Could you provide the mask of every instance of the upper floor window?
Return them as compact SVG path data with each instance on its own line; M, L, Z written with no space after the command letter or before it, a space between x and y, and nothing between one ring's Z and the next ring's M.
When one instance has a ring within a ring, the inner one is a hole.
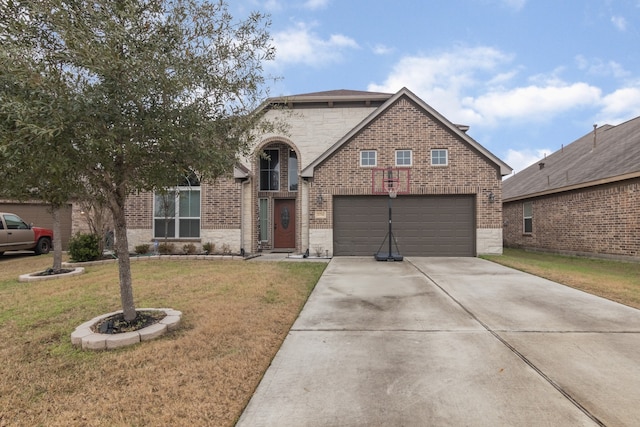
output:
M397 150L395 153L395 162L396 166L411 166L412 164L412 151L410 150Z
M446 149L435 149L431 150L431 165L434 166L444 166L448 165L448 150Z
M154 194L154 238L200 238L200 183L194 173L192 174L176 187L166 189L166 192Z
M532 233L533 218L532 211L533 211L531 202L524 202L523 205L523 232L526 233Z
M279 191L279 186L280 168L279 153L279 149L270 149L264 150L264 154L260 158L260 190L265 191Z
M289 151L288 170L288 181L289 191L298 191L298 161L296 152L292 150Z
M360 166L371 166L375 167L377 164L377 152L374 150L365 150L360 152Z

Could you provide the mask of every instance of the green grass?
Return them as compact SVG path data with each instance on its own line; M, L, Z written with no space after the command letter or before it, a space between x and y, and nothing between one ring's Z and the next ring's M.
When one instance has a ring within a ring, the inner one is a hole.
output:
M485 259L542 277L600 296L640 309L640 263L618 261L568 256L547 253L533 252L516 249L505 249L502 256L483 256Z
M183 317L179 329L155 340L108 352L88 352L71 346L70 333L80 324L97 316L120 309L117 264L89 266L83 275L38 282L18 283L18 275L44 270L52 264L51 256L5 256L0 259L0 416L0 425L57 425L118 426L143 425L204 425L233 426L326 266L322 263L297 262L193 261L148 261L131 263L136 307L167 307L183 311Z

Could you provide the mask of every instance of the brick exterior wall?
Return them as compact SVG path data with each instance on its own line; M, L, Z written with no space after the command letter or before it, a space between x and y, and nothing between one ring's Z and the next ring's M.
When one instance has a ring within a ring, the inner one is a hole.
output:
M617 183L593 187L529 199L532 204L532 234L523 234L523 201L508 202L504 204L504 226L503 233L505 246L541 250L562 253L640 260L640 178Z
M501 179L497 166L462 141L448 129L409 100L402 98L318 167L315 171L309 199L311 204L310 229L332 229L332 195L372 195L371 167L360 167L360 150L377 150L377 167L395 166L395 151L401 149L412 150L411 183L410 193L416 195L458 194L463 195L478 195L476 207L476 229L500 229L502 225ZM448 149L448 166L431 166L431 149ZM327 211L326 218L317 218L313 210ZM319 207L315 202L321 193L325 202ZM487 197L490 192L494 194L495 200L492 204Z
M181 248L184 243L194 243L198 247L207 242L210 236L218 236L214 242L217 248L227 245L235 252L239 251L241 247L240 237L241 185L231 177L224 177L212 182L203 182L200 187L201 193L201 237L197 239L169 239L170 242L174 242L177 248ZM127 225L129 232L129 246L131 251L137 245L143 243L149 243L153 241L153 193L146 192L133 195L128 198L126 206ZM231 230L227 233L213 233L212 230Z

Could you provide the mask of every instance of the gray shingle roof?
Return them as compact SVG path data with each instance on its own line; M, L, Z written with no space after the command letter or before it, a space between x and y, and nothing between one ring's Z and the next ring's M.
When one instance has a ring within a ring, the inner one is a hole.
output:
M595 129L595 142L593 131L516 174L503 182L503 200L507 201L547 194L640 176L640 116L616 126L605 125Z

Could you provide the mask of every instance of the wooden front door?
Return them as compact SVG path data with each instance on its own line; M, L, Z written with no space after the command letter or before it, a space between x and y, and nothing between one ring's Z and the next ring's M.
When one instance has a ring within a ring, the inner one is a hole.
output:
M274 218L273 222L274 226L274 248L279 249L295 249L295 239L296 233L295 200L291 199L276 199L274 206Z

